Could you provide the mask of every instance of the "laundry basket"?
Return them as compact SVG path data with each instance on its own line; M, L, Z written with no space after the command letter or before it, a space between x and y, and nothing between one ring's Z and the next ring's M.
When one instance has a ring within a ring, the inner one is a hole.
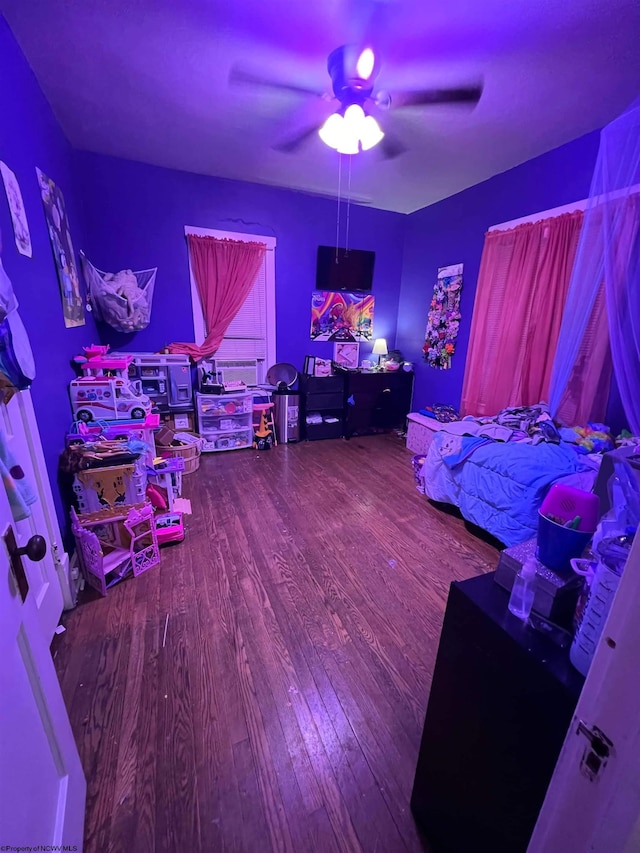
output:
M175 438L186 443L179 446L164 446L160 449L162 457L179 457L183 458L185 465L184 474L192 473L198 470L203 439L202 441L202 437L188 433L176 433Z

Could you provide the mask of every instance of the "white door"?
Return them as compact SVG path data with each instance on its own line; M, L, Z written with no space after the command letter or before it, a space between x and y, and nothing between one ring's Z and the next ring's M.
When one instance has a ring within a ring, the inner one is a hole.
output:
M0 405L0 426L3 430L10 450L31 484L38 499L30 506L31 517L14 523L18 544L23 547L32 535L40 534L48 541L47 554L41 562L33 562L23 556L23 561L42 633L48 645L51 641L63 608L62 577L62 561L68 559L61 545L60 533L55 512L37 424L29 390L14 394L8 405Z
M529 853L626 853L640 850L640 535L637 535L575 712L528 849Z
M0 487L0 844L7 845L1 849L82 849L86 784L49 647L42 633L36 595L29 579L36 576L35 588L42 591L40 576L32 570L26 571L29 561L22 557L25 571L19 583L20 567L16 558L11 566L7 542L15 530L4 488ZM72 845L67 848L36 845Z

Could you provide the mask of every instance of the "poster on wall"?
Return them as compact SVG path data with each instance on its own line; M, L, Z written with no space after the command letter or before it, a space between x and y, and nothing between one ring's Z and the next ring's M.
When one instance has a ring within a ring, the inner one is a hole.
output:
M65 325L67 327L77 327L85 324L83 299L81 295L77 270L63 195L58 186L40 170L36 168L46 220L60 287Z
M20 187L14 173L4 162L0 161L0 168L11 216L17 249L21 254L32 258L32 247L29 228Z
M463 264L456 264L438 269L438 277L434 288L429 310L423 349L424 358L430 366L440 369L450 369L461 317L460 310L460 302L463 277Z
M313 291L312 296L311 339L315 341L345 341L356 342L373 340L373 318L375 301L374 296L343 292Z

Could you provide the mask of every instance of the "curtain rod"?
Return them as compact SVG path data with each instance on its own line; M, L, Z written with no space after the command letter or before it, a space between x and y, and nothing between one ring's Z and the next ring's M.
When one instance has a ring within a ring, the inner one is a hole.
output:
M196 226L184 226L184 231L185 235L190 234L197 236L213 236L219 239L225 239L225 237L219 237L220 233L230 235L227 239L237 239L248 238L247 242L265 242L267 252L274 252L276 248L277 242L276 237L272 235L262 235L243 232L237 232L227 231L221 228L207 228Z
M507 230L523 224L536 222L544 219L557 217L567 213L586 210L589 203L589 197L563 206L550 209L537 213L491 226L488 228L488 232ZM634 186L629 189L625 188L611 194L611 198L621 197L629 192L632 194L640 193L640 184Z

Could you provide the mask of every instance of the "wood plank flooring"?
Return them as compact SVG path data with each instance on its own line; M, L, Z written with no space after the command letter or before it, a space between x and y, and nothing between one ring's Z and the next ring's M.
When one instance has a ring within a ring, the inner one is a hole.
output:
M164 549L161 566L110 590L106 599L90 596L65 618L67 629L57 650L56 663L88 783L85 850L89 853L259 851L398 853L424 850L408 804L449 582L496 568L497 550L468 532L462 521L433 507L415 490L408 451L395 435L280 446L269 452L246 451L204 456L199 472L185 477L185 493L194 505L183 544Z

